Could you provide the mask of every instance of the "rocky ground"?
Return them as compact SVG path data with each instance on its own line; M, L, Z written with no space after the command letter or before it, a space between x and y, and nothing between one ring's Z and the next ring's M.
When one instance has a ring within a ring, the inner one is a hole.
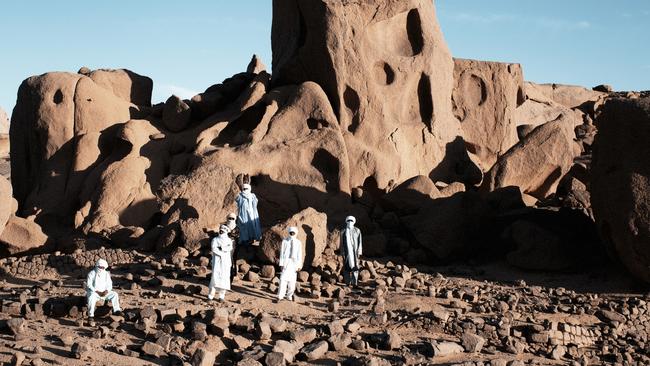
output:
M0 361L36 365L49 364L72 365L200 365L227 364L251 365L312 364L334 365L433 364L492 365L555 364L649 364L647 346L649 327L646 287L623 275L624 271L596 268L580 274L557 274L522 272L502 263L469 263L450 266L410 268L387 259L366 261L360 288L348 291L330 271L300 272L298 301L274 303L277 280L275 268L238 261L239 272L225 303L209 303L206 299L209 274L207 257L190 257L181 250L164 259L129 251L101 249L89 251L2 259ZM89 267L100 255L113 264L112 275L125 311L123 317L110 316L108 305L98 309L96 325L86 321L82 282Z

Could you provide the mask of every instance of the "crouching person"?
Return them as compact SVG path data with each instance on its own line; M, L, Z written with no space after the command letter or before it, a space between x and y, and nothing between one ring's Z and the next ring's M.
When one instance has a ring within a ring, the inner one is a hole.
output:
M119 315L121 311L118 294L113 291L111 276L108 270L108 265L107 261L103 259L99 259L96 264L95 268L88 273L86 285L88 308L88 315L91 321L93 320L97 301L110 301L112 305L114 314Z
M278 301L282 300L286 297L289 301L294 301L294 294L296 286L297 272L301 269L303 258L301 241L297 237L297 227L291 227L288 229L289 237L283 240L282 242L279 260L279 264L282 269L280 279L280 283L278 295Z

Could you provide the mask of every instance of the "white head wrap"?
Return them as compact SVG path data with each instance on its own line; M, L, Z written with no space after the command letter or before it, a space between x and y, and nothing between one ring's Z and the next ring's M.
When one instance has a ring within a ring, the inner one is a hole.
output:
M227 234L228 233L230 233L230 228L227 226L223 224L222 223L219 227L219 230L222 231Z
M347 222L351 220L354 223L356 223L356 218L353 216L347 216L345 220Z
M293 226L288 228L288 232L289 234L294 233L298 234L298 228Z
M247 183L244 183L242 187L242 190L249 190L250 192L251 188L251 185Z
M101 267L108 268L108 264L106 260L102 259L99 259L96 264L96 267Z

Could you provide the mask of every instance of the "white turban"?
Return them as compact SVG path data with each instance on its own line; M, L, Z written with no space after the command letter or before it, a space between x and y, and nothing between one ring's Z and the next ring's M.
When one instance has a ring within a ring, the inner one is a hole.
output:
M247 183L244 183L242 187L243 190L251 190L251 185Z
M298 229L297 227L292 227L294 226L288 228L288 233L296 233L297 235Z
M102 259L99 259L96 264L96 267L101 267L108 268L108 264L106 260Z
M351 221L354 223L356 223L356 220L354 216L347 216L345 220L346 222Z
M224 232L226 233L230 233L230 231L229 227L223 224L222 224L219 226L219 230Z

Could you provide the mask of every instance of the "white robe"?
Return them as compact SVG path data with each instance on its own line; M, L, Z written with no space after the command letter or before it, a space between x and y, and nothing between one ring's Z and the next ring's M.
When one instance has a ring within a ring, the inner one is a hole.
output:
M112 292L112 282L110 272L106 270L99 270L96 268L91 270L87 276L87 280L86 285L87 295L93 294L96 291L102 292L105 291Z
M341 234L341 241L340 248L344 261L348 270L359 270L360 265L359 258L362 254L362 237L360 229L353 226L344 228Z
M280 281L296 281L297 277L297 272L302 268L303 254L302 245L301 241L296 238L290 238L290 237L283 240L282 242L279 260L279 264L282 269L282 272L280 277Z
M209 285L210 289L216 288L226 290L230 290L230 273L232 264L231 253L233 247L232 240L225 234L213 238L211 242L212 258L212 271L211 280Z

